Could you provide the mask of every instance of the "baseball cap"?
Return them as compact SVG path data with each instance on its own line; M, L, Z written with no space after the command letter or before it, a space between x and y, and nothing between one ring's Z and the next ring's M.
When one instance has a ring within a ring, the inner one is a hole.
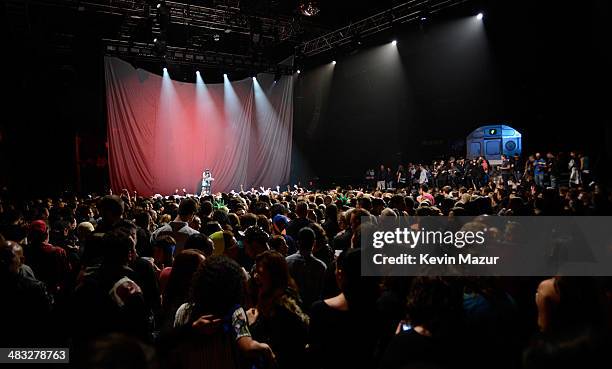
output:
M32 232L46 233L47 231L47 227L46 223L42 220L36 220L32 222L31 222L29 230Z
M278 224L280 223L286 226L290 221L290 220L287 216L280 214L278 214L274 216L272 220L274 224Z

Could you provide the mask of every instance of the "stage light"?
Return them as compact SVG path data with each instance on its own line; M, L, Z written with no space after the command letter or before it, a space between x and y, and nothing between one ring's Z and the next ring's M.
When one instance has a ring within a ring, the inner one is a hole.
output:
M361 36L358 32L354 31L351 37L351 43L353 48L356 49L362 45L362 40Z
M152 50L154 54L158 56L162 56L166 54L167 50L166 43L165 39L161 38L155 38L154 40L154 44Z
M396 39L395 41L394 39L392 42L392 46L393 44L395 46L397 43Z
M320 9L317 2L315 1L301 1L298 5L298 9L299 13L303 15L308 17L315 16L320 12Z
M164 74L165 73L167 73L167 69L165 66L163 69Z
M250 21L250 30L251 42L252 42L254 46L258 46L262 40L263 28L262 22L260 18L253 17Z
M225 73L223 74L224 78L227 78L227 74Z
M220 39L220 35L218 34L214 34L213 36L213 40L216 42L218 42Z
M171 16L169 7L166 4L164 0L158 2L156 16L157 22L158 20L159 28L161 33L165 33L168 29L171 21Z
M332 62L333 65L336 65L336 61L334 59Z
M196 75L200 75L200 72L198 71L196 71Z
M427 17L423 16L419 19L422 21L426 21L427 19Z
M253 81L256 81L256 77L254 76L252 77Z
M482 13L478 13L476 17L478 20L482 20L484 18L484 14L481 12Z

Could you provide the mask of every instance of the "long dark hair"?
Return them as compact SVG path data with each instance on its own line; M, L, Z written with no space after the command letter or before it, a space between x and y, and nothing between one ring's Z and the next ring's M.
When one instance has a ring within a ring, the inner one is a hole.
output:
M270 275L272 284L270 291L263 291L265 295L273 294L276 291L285 291L289 288L297 292L297 287L289 272L286 260L281 254L275 251L266 251L256 256L256 265L262 267L267 270Z
M326 221L330 221L334 223L337 223L338 213L338 207L334 204L329 204L325 209L325 219Z
M176 256L172 265L172 270L170 274L166 288L163 294L163 309L171 309L179 306L188 300L193 278L198 269L203 263L205 259L203 251L192 249L188 249L181 252Z
M308 324L309 317L304 313L299 305L299 299L297 290L297 286L289 273L286 259L279 253L275 251L265 251L257 256L256 261L256 266L267 270L272 284L269 289L260 291L257 297L257 307L262 316L272 317L276 311L276 306L281 306L297 316L306 324Z

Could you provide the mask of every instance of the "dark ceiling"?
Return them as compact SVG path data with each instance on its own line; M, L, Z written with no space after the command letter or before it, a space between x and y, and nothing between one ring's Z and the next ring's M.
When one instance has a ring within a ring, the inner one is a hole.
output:
M407 1L382 0L366 2L342 0L303 1L257 0L248 1L232 0L181 0L175 1L149 0L36 0L30 1L6 0L0 6L4 37L13 50L18 54L30 53L33 58L41 56L75 57L92 49L134 61L153 61L167 58L179 64L206 64L226 68L228 63L236 69L242 69L248 72L267 70L294 54L297 47L305 42L381 11L388 10ZM303 3L312 3L320 10L316 16L305 16L298 10ZM174 58L176 52L201 54L199 61L193 55L190 60ZM240 56L230 60L214 57L220 54ZM427 5L430 0L421 0L413 3Z

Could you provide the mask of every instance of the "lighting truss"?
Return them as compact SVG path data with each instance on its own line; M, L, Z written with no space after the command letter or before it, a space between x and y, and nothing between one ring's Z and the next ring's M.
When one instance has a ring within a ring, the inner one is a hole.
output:
M172 40L167 40L162 33L157 15L156 1L146 0L29 0L45 6L72 9L76 11L121 16L123 20L116 37L104 39L105 54L137 59L155 60L160 61L164 59L180 64L194 64L215 67L229 67L239 69L276 72L280 69L282 74L288 74L293 72L289 66L273 64L262 56L229 54L211 50L202 50L204 41L228 33L242 36L246 40L253 40L253 20L257 23L257 38L272 40L272 45L285 41L295 45L299 42L297 36L306 31L317 35L327 31L310 23L289 16L247 13L240 9L238 1L224 1L222 6L217 4L212 7L199 6L177 1L165 1L165 8L170 14L169 23L198 31L191 34L186 47L172 46ZM137 39L137 28L147 20L151 21L151 41ZM163 53L154 50L154 38L165 43Z
M308 56L313 56L331 50L336 47L349 43L356 37L363 38L391 28L396 25L413 21L420 19L422 15L432 15L445 9L456 6L469 1L470 0L411 0L376 14L303 43L296 47L296 54Z
M293 74L294 71L291 65L276 64L264 58L249 56L208 51L204 51L199 48L167 46L163 57L158 55L154 50L154 44L110 39L103 39L105 54L109 56L117 56L129 60L152 61L156 62L163 59L167 63L224 69L249 72L254 71L260 72L277 73L285 75Z
M217 32L235 33L250 36L249 17L257 17L261 22L262 37L277 41L294 40L303 30L303 24L292 17L282 16L263 16L259 14L246 14L236 7L228 6L218 6L214 8L166 0L165 4L170 13L170 23L207 30L212 33ZM49 0L46 5L53 4L59 6L71 6L76 8L80 11L90 11L125 16L125 22L119 38L127 40L131 37L134 26L140 20L157 16L157 8L146 0ZM153 34L158 33L159 29L153 29Z

